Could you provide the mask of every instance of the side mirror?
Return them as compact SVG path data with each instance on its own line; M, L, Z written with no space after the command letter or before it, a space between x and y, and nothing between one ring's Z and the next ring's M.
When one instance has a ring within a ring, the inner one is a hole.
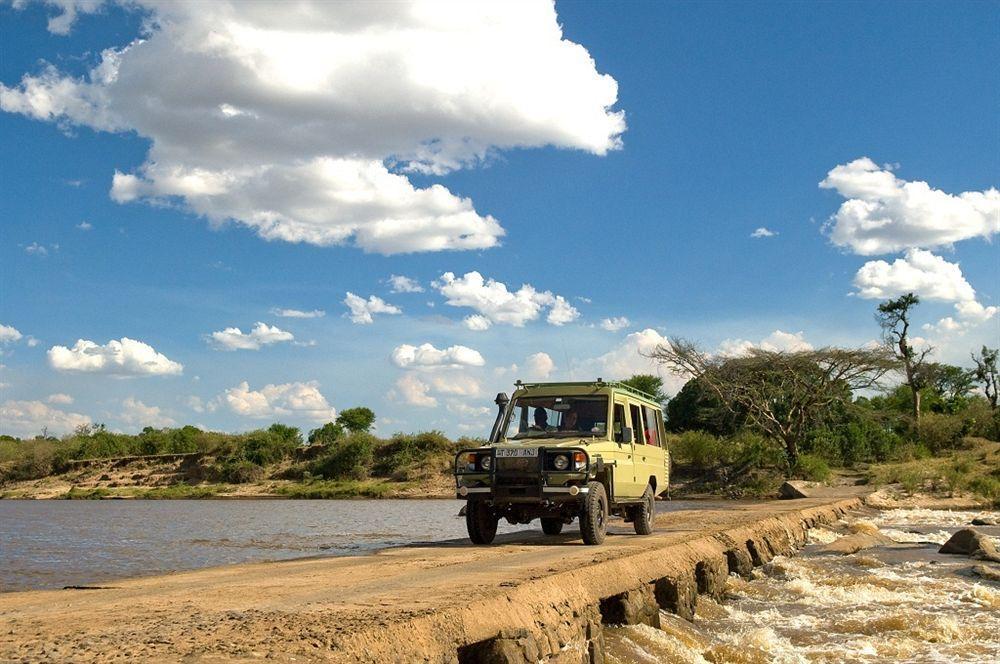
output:
M633 439L633 432L631 427L624 427L622 433L622 442L628 444L632 443Z

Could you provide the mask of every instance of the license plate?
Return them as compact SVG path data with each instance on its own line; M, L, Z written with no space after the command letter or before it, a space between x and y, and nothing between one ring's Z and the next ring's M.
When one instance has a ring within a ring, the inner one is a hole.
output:
M498 448L494 451L496 456L502 458L512 458L533 457L537 457L538 453L538 448Z

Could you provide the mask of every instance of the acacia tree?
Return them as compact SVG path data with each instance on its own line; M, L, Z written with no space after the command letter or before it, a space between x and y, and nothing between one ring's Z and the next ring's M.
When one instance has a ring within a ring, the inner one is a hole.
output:
M829 348L791 352L767 351L756 347L743 356L734 358L708 354L699 350L694 343L680 338L673 338L654 350L650 355L673 373L697 379L714 393L725 408L783 444L790 464L796 462L800 445L808 429L834 404L850 402L852 390L872 388L889 371L896 367L896 361L883 349L849 349Z
M888 300L878 306L876 318L882 330L883 341L899 361L905 376L905 381L911 392L913 418L915 427L919 431L920 418L921 390L929 385L933 379L932 372L928 370L926 359L934 347L928 346L918 352L910 343L909 333L910 323L909 315L912 309L919 304L919 298L911 292L894 300Z
M998 409L998 370L997 365L999 349L991 349L984 345L981 350L979 357L972 353L972 359L976 366L973 372L976 380L983 385L985 395L994 411Z

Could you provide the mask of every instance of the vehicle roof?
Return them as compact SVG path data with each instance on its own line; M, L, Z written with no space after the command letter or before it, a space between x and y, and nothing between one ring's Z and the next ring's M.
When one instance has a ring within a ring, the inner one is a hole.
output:
M589 388L593 390L603 390L608 389L614 392L620 392L648 403L648 405L662 410L662 406L654 396L619 381L608 381L599 380L595 381L559 382L535 382L527 383L517 382L518 391L538 389L542 388L546 390L568 388L573 391Z

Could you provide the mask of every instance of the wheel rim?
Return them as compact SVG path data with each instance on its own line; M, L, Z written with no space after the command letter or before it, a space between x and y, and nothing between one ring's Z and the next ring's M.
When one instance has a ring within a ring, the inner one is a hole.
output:
M600 504L600 508L597 519L597 523L598 529L603 529L604 525L605 517L605 507L603 501Z

